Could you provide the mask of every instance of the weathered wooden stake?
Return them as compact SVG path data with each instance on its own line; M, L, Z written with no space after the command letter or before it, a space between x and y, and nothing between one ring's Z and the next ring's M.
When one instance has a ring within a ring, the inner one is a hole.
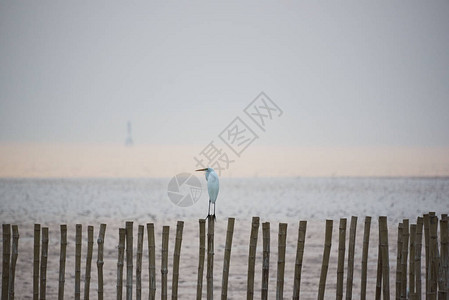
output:
M425 271L426 275L425 273L426 284L425 282L426 300L430 299L429 298L430 287L429 284L429 278L430 254L430 234L429 230L430 226L430 221L429 214L424 214L423 217L424 232L425 248Z
M206 245L206 231L205 227L206 221L203 219L199 219L199 259L198 266L197 287L196 299L201 300L202 298L203 277L204 269L205 252L206 248L205 243Z
M285 260L286 245L287 229L288 224L286 223L280 223L279 225L278 244L278 253L277 274L276 297L277 300L283 300L284 282Z
M127 221L126 224L126 262L127 266L126 285L126 299L128 300L132 300L133 282L133 222L131 221Z
M421 300L422 296L422 291L421 270L421 262L422 246L423 224L423 218L418 216L417 220L416 235L416 239L415 244L416 242L415 253L415 262L416 292L416 300Z
M63 224L64 225L60 225L60 254L59 275L59 280L58 295L58 299L60 300L64 299L65 276L66 255L67 241L67 225Z
M209 216L208 221L207 246L207 272L206 276L207 282L207 300L212 300L213 298L213 277L214 255L214 230L215 218Z
M148 245L149 267L149 300L155 300L156 286L156 275L155 254L155 243L154 228L154 224L152 223L148 223L147 225Z
M34 224L34 247L33 268L33 300L38 300L39 298L39 281L40 263L39 265L40 259L40 243L41 229L41 225L39 224Z
M430 240L429 249L430 257L429 274L429 290L428 292L430 300L434 300L437 299L438 287L438 276L439 262L438 239L437 231L438 223L438 216L429 213L429 228Z
M255 266L256 252L258 235L259 223L259 217L253 217L252 220L249 249L248 262L247 285L247 300L252 300L254 296L254 276Z
M379 223L378 230L378 253L377 268L376 285L375 294L375 298L376 300L380 300L381 299L382 291L382 253L380 235L381 237L381 230L380 225Z
M366 296L367 276L367 267L368 259L369 241L370 235L371 217L366 215L365 219L364 232L363 241L362 260L361 281L361 300L366 300Z
M143 246L144 230L145 229L144 225L139 225L138 228L137 250L136 263L136 299L139 300L141 299L142 285L141 281L142 267Z
M169 231L170 227L168 226L163 226L162 243L162 253L161 274L161 298L162 300L166 300L167 298L167 287L168 265L168 257L169 235Z
M221 299L223 300L227 299L228 282L230 263L231 258L231 254L233 235L234 228L235 218L228 218L228 223L227 227L226 240L224 252L223 268L222 287Z
M326 281L328 268L330 253L332 242L332 238L333 220L326 220L325 240L324 247L322 263L320 278L319 284L318 299L319 300L324 300Z
M337 280L336 295L336 299L339 300L343 299L343 294L344 272L344 267L345 251L346 235L346 231L347 219L346 218L342 218L340 219L339 228L339 244L338 249L337 272Z
M410 227L410 243L409 264L409 294L410 296L415 294L415 253L416 233L416 224L411 224Z
M440 265L441 267L440 271L441 285L441 299L448 299L448 288L449 281L448 277L449 267L449 248L448 241L449 243L448 228L448 223L447 214L445 217L443 214L440 224L441 257L441 261Z
M388 236L388 232L387 217L383 216L379 216L380 236L381 245L382 259L382 276L383 280L382 284L383 288L383 296L384 300L390 300L390 293L389 274L390 270L389 263L389 255Z
M262 222L263 240L263 252L262 275L261 299L264 300L268 299L268 293L269 271L270 249L270 223L268 222L264 222L263 224Z
M350 232L349 240L348 259L347 281L346 288L346 300L351 300L352 298L353 275L354 271L354 263L355 247L356 233L357 223L357 219L356 215L351 217Z
M41 256L40 277L40 300L45 300L46 298L46 291L47 271L48 249L49 238L48 233L48 227L43 227L42 230L42 249Z
M302 272L303 258L305 242L306 231L307 225L307 221L300 221L299 225L298 234L297 248L295 264L294 286L293 291L293 300L299 300L300 294L301 272Z
M106 224L100 224L100 226L99 235L97 240L98 248L97 264L98 280L98 298L99 300L103 300L104 293L103 284L103 277L104 255L104 243L106 228Z
M4 224L2 225L3 235L3 253L2 276L2 299L8 300L9 286L9 271L10 267L11 245L11 225L9 224Z
M408 260L409 238L410 235L409 230L409 220L404 218L403 223L403 232L402 245L401 266L402 270L401 273L402 277L401 282L401 299L406 299L407 297L407 274Z
M180 254L181 252L182 238L184 223L183 221L178 221L177 224L175 243L174 253L173 260L173 264L172 285L172 300L174 300L178 299L178 288L179 272Z
M88 241L87 248L86 263L85 276L84 295L84 299L87 300L89 299L90 291L91 268L92 261L93 247L94 240L93 242L94 231L94 227L92 226L88 226Z
M402 267L401 263L402 259L403 236L403 224L402 222L398 224L397 247L396 271L396 294L395 300L400 300L401 298L402 284Z
M9 276L9 286L8 284L9 292L9 300L14 300L15 294L14 288L15 282L15 276L16 264L18 256L18 245L19 235L18 226L16 225L12 225L13 241L12 248L12 252Z
M81 278L81 259L82 237L82 225L80 224L76 224L75 251L75 298L76 300L80 300L81 294L80 282Z
M124 228L119 228L119 239L118 252L117 273L117 282L116 286L117 290L116 294L117 296L117 300L121 300L122 299L123 287L123 279L124 257L125 247L126 233L126 229Z

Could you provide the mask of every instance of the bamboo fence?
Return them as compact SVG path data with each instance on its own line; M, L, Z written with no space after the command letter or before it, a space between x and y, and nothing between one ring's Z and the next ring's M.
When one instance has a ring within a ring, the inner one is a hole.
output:
M397 226L397 250L394 258L390 252L387 217L383 216L378 217L377 264L376 286L367 285L367 276L371 223L371 217L365 217L363 235L361 243L360 299L366 299L367 291L372 287L376 299L389 299L393 296L397 299L427 299L448 299L449 277L449 231L447 213L439 216L432 212L418 217L414 220L404 219ZM136 245L134 245L133 222L126 222L124 227L119 229L116 290L115 298L123 299L123 287L127 299L142 299L142 291L146 289L149 299L155 299L159 286L161 299L167 299L169 291L167 281L170 232L170 226L162 226L161 277L156 277L156 253L155 228L153 223L146 224L146 238L144 225L138 225ZM99 299L115 297L105 293L103 276L104 258L109 252L105 252L106 224L100 224L97 242L97 277L92 277L91 267L94 250L94 226L87 226L87 240L85 258L84 278L81 277L82 243L82 224L75 224L75 241L68 239L67 224L60 225L59 251L59 274L57 291L58 299L70 298L81 299L81 278L84 285L84 299L90 299L90 284L95 284ZM291 298L300 300L302 266L307 263L304 259L307 221L299 221L293 282L285 281L286 255L289 244L287 240L287 223L279 223L277 243L277 261L276 282L272 284L277 299ZM256 287L255 280L259 217L253 217L250 228L246 293L247 299L253 299L256 290L260 291L261 299L268 299L270 286L270 222L262 222L262 238L260 286ZM338 229L338 252L336 278L336 299L342 299L344 290L344 274L346 270L346 299L351 299L354 285L354 269L358 268L356 242L357 217L352 216L348 237L346 233L347 219L341 217ZM196 286L196 299L201 299L203 294L203 273L206 266L206 299L213 299L214 288L215 234L215 219L210 218L206 221L199 219L199 255L196 284L192 281L192 286ZM19 257L19 229L17 225L3 224L2 229L2 299L15 299L16 264ZM47 299L47 267L50 237L49 228L35 223L32 274L32 299ZM180 272L182 261L182 245L184 222L178 220L174 239L171 290L172 300L184 297L177 285L186 280ZM329 299L325 294L332 244L333 220L325 220L323 253L321 258L321 271L316 292L317 299ZM223 250L223 269L221 281L221 299L228 299L233 242L235 218L228 218L225 243ZM72 270L66 270L67 244L75 243L75 261L73 273L69 278L75 278L74 293L70 296L64 288L67 274ZM143 265L144 259L148 260L148 284L142 283ZM395 275L394 295L390 294L390 275ZM291 284L293 293L285 296L284 287ZM390 259L395 261L394 270L390 270ZM144 239L147 238L147 257L144 250ZM133 258L137 259L133 274ZM345 262L346 249L348 253L346 267ZM126 279L123 273L126 261ZM134 279L136 292L133 296ZM426 272L420 272L423 266Z

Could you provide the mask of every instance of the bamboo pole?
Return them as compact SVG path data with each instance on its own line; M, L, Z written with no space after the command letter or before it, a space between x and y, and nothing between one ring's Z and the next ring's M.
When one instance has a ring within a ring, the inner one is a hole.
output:
M39 296L39 274L40 270L39 266L40 258L40 241L41 225L39 224L34 224L34 248L33 269L33 300L38 300Z
M362 260L361 281L361 300L366 300L366 296L367 276L367 267L368 259L369 241L370 235L371 217L366 215L365 219L364 232L363 241Z
M346 235L346 231L347 219L345 218L341 218L339 224L339 243L338 250L337 273L337 280L336 295L336 299L339 300L343 299L343 294L344 272L344 267L345 249Z
M178 221L177 224L175 243L174 253L173 260L173 264L172 285L172 300L174 300L178 299L178 288L179 272L180 254L181 252L182 238L184 223L183 221Z
M234 228L235 218L228 218L228 223L227 227L226 240L224 252L223 268L222 285L222 290L221 299L223 300L227 299L228 281L230 264L231 256L232 244Z
M264 222L263 224L262 222L263 240L263 253L262 276L261 300L267 300L268 298L268 293L269 271L270 249L270 222Z
M82 225L80 224L76 224L76 234L75 255L75 298L76 300L80 300L81 294L80 284L81 274L81 258L82 236Z
M436 215L429 214L429 226L430 242L429 246L430 260L429 271L430 275L429 280L429 299L432 300L437 299L438 285L438 267L439 263L438 244L438 234L437 236L438 219Z
M9 292L9 300L14 300L15 294L14 286L15 284L15 274L16 266L18 255L18 247L19 235L18 226L16 225L12 225L13 241L12 248L12 252L9 276L9 286L8 284Z
M430 256L430 246L429 248L430 242L430 231L429 233L430 221L429 214L424 214L423 217L424 232L425 248L425 278L426 279L425 286L425 295L426 295L425 299L428 300L429 298L430 287L429 284L429 276Z
M418 216L417 220L416 235L416 239L415 244L416 242L415 253L415 272L416 282L415 287L416 285L416 298L417 300L421 300L422 298L422 291L421 270L421 262L422 246L423 224L423 218Z
M397 250L396 271L396 300L400 300L401 298L402 284L402 267L401 263L402 259L403 236L403 224L402 222L398 225L397 246Z
M156 286L156 275L155 254L155 243L154 228L154 224L152 223L147 223L148 246L149 266L149 300L155 300Z
M247 286L247 300L252 300L254 296L254 276L255 266L256 252L258 235L259 223L259 217L253 217L252 220L250 239L249 251L248 260Z
M46 293L47 271L48 249L49 238L48 233L48 227L43 227L42 230L42 247L41 256L40 277L40 300L45 300L46 298Z
M448 231L448 221L447 216L442 216L442 220L440 222L440 226L441 256L441 260L440 267L441 265L440 277L442 281L441 292L441 297L444 299L448 299L448 286L449 282L448 278L449 266L449 248L448 244L449 240Z
M136 300L140 300L141 298L142 287L141 282L142 266L143 246L144 229L145 229L143 225L139 225L138 228L137 250L136 263Z
M206 236L205 224L206 224L204 219L199 219L199 258L198 267L197 288L196 300L201 300L202 296L203 276L204 271L205 249L206 240L205 236Z
M168 256L169 234L169 226L163 226L162 243L162 253L161 274L161 298L162 300L166 300L167 298L167 287L168 265Z
M305 242L306 231L307 225L307 221L300 221L299 225L298 234L297 248L295 264L294 286L293 291L293 300L299 300L300 294L301 272L302 272L303 258Z
M133 222L131 221L127 221L125 227L126 225L126 262L127 266L126 285L126 299L128 300L132 300L133 280Z
M322 263L320 278L319 284L318 299L319 300L323 300L324 298L326 282L328 268L331 246L332 242L332 238L333 220L326 220L325 240L324 247Z
M377 271L376 281L375 298L376 300L380 300L381 299L382 291L382 254L380 237L381 235L381 230L380 225L379 223L378 230L378 252Z
M11 247L11 225L9 224L4 224L2 225L3 235L3 253L2 276L2 299L8 299L9 285L9 271L10 267Z
M448 244L445 248L445 255L446 259L444 265L442 263L441 266L445 275L444 280L445 280L446 296L449 300L449 246ZM447 239L449 244L449 219L448 214L442 214L441 216L441 220L446 221L446 225L445 229L444 229L440 229L440 235L442 230L445 232L445 239ZM443 251L443 248L440 250Z
M346 290L346 298L347 300L351 300L352 298L353 275L354 271L354 263L355 247L356 233L357 223L357 219L356 215L351 217L350 232L349 240L348 259L347 281Z
M288 224L286 223L280 223L279 225L278 244L278 254L277 275L276 298L278 300L283 300L284 282L285 260L286 245L287 229Z
M415 265L414 267L415 261L415 253L416 233L416 224L411 224L410 227L410 243L409 264L409 295L414 297L415 293Z
M390 270L389 265L389 257L388 236L388 232L387 217L383 216L379 216L380 236L381 243L382 261L382 273L383 283L382 281L383 289L383 298L386 300L390 300L390 293L389 274Z
M88 226L88 242L87 246L86 265L85 273L84 292L84 299L87 300L89 299L90 289L91 269L92 260L93 248L93 243L94 227L92 226Z
M66 257L67 239L67 225L63 224L64 225L60 225L60 254L59 275L59 280L58 295L58 299L60 300L64 299L65 276Z
M122 298L123 286L123 279L124 257L125 246L126 234L126 229L124 228L119 228L119 239L118 252L117 273L117 285L116 283L117 290L116 294L117 296L117 300L121 300Z
M401 262L402 274L401 272L402 277L401 282L401 299L406 299L407 297L407 270L409 242L409 220L404 218L403 223L403 234Z
M97 240L98 248L97 264L98 280L98 298L99 300L103 300L104 293L103 286L103 277L104 255L104 243L106 228L106 224L100 224L100 226L99 235Z
M213 298L213 276L214 254L214 228L215 218L209 216L208 221L207 246L207 276L206 274L207 282L207 298L208 300L212 300Z

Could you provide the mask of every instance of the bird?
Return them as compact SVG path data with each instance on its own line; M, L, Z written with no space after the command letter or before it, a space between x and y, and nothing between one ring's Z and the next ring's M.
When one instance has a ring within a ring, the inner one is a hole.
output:
M212 216L212 218L215 219L215 212L216 202L219 190L219 180L218 176L214 170L213 168L207 168L199 169L194 171L205 171L205 176L207 183L209 198L209 203L208 214L206 219ZM214 205L214 211L213 215L210 214L210 206L212 202Z

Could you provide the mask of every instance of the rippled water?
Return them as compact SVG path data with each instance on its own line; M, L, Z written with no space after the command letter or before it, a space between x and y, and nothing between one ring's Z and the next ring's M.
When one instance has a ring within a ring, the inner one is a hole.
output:
M404 218L414 218L418 215L430 211L449 212L449 178L259 178L221 179L219 196L217 202L217 215L219 219L233 217L246 219L256 215L264 219L274 221L289 221L303 219L312 220L335 219L352 215L362 216L367 215L373 216L386 215L394 221ZM167 186L170 178L165 179L0 179L0 200L1 206L0 217L3 222L28 223L39 222L43 223L108 222L112 220L160 221L177 219L192 220L205 217L207 210L207 193L204 177L199 177L203 185L203 190L199 201L192 206L185 208L174 205L167 196Z
M338 219L342 217L359 216L356 244L355 261L360 262L364 220L363 215L373 216L368 264L367 297L374 298L376 278L378 236L375 223L378 215L388 215L390 230L390 268L395 271L395 264L397 221L409 217L411 222L420 214L433 210L439 214L449 212L449 178L253 178L248 179L222 179L220 192L217 202L217 222L215 228L216 271L214 288L217 296L220 292L222 260L226 231L226 217L236 217L236 221L229 278L228 299L242 299L246 294L246 281L248 246L251 216L260 216L260 222L271 221L271 249L269 298L275 298L277 247L277 222L288 222L285 274L285 297L291 296L296 252L298 220L308 220L301 290L301 299L316 299L318 289L324 233L324 219L335 219L329 266L329 276L326 286L327 296L335 294L338 241ZM198 219L207 216L207 194L204 177L198 177L203 185L202 195L197 203L187 208L178 207L169 200L167 189L170 178L164 179L0 179L0 218L2 222L19 224L20 238L16 278L16 298L31 299L32 292L33 236L33 222L49 227L50 239L47 274L47 296L52 299L57 297L59 269L59 224L68 223L68 232L66 296L74 294L75 223L83 223L83 231L90 225L94 225L96 236L99 222L107 223L105 243L104 269L105 279L104 292L106 298L115 298L116 280L118 228L123 226L125 221L132 220L136 226L151 222L155 223L157 269L161 260L160 249L162 225L171 225L169 252L172 253L177 219L185 221L180 270L179 296L183 299L195 299L198 253ZM148 261L145 255L142 278L144 283L143 298L148 296ZM262 241L259 237L256 258L256 270L261 270ZM353 297L358 298L360 289L358 278L353 286ZM257 272L255 279L256 293L260 293L261 277ZM96 292L96 272L93 272L91 294ZM354 277L360 278L360 264L355 264ZM83 255L86 253L86 235L83 233ZM158 276L156 293L160 293L160 282ZM390 276L390 286L394 286L394 276ZM173 267L170 255L169 270ZM145 241L144 252L148 253Z

